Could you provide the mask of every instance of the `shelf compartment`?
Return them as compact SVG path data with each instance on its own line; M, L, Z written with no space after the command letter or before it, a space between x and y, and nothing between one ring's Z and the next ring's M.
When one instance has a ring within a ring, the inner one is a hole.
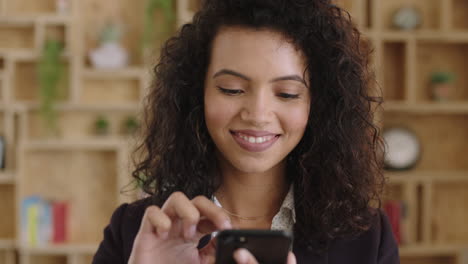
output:
M431 223L432 243L437 244L462 244L466 245L468 242L468 228L466 225L466 220L468 217L468 212L466 209L466 201L468 201L468 182L453 182L449 183L445 182L435 182L432 184Z
M139 103L141 96L141 81L137 79L120 79L116 75L114 79L84 79L83 82L80 101L84 104L117 104Z
M66 26L64 25L58 25L46 24L45 27L45 39L43 40L52 39L58 41L63 45L65 54L68 50L69 44L68 42Z
M0 263L5 264L14 264L16 263L15 252L13 249L9 250L4 250L0 249Z
M384 42L383 47L384 51L383 52L383 71L382 69L383 77L383 91L385 100L400 101L404 100L406 96L405 96L407 87L406 86L406 74L407 70L406 63L406 43L402 42Z
M132 116L137 116L136 112L132 110L123 111L99 110L101 111L71 110L69 111L59 111L57 119L58 135L57 139L64 140L74 140L76 141L93 139L97 141L106 141L113 138L120 138L124 136L124 123L127 117ZM47 129L38 111L34 109L34 111L29 112L27 124L28 127L26 137L31 140L44 139L46 135ZM96 132L96 128L95 123L99 116L103 116L107 119L109 124L107 135L98 135Z
M56 12L56 4L55 6L56 0L37 0L33 1L25 0L15 0L13 1L5 1L5 10L6 14L13 16L24 15L38 15L51 14Z
M15 212L15 186L8 184L0 184L0 208L2 208L2 214L9 217L0 217L0 240L10 240L15 238L15 233L16 224L15 226L16 221Z
M468 66L468 44L458 43L450 43L426 41L418 41L417 46L417 59L416 63L418 68L417 74L416 101L432 102L430 87L430 81L432 73L439 71L446 71L455 74L456 78L454 82L452 91L448 101L462 101L468 101L468 88L467 90L468 77L466 73L466 69Z
M61 255L27 255L23 257L27 259L23 261L27 263L42 264L68 264L67 260L67 256Z
M96 244L101 241L103 228L108 224L109 218L115 208L118 195L117 182L117 151L96 151L79 149L59 150L39 150L23 149L21 153L23 170L19 175L20 186L19 197L22 199L31 195L39 195L44 198L69 201L69 239L66 243L77 244Z
M445 256L441 255L443 256L402 256L400 260L401 264L456 264L458 263L456 255L449 255Z
M394 28L392 21L393 20L393 16L398 9L402 7L414 7L421 11L422 18L422 24L417 30L436 30L440 28L440 0L395 0L391 1L385 0L374 0L380 2L378 3L379 7L377 17L378 18L382 19L381 23L384 30L399 30Z
M0 24L0 51L23 50L32 50L34 47L34 37L35 33L33 24L28 25L16 25Z
M452 2L452 28L456 30L467 30L468 28L468 19L467 21L466 15L468 12L468 2L465 0L451 0Z
M384 113L384 121L385 127L403 126L408 128L415 132L421 142L422 148L421 158L412 171L431 171L435 172L440 171L464 171L468 170L468 157L465 152L468 147L468 141L465 139L468 134L468 115L460 114L447 115L441 114L434 114L430 115L409 113L389 112Z
M17 60L14 64L14 72L13 81L14 85L13 90L13 96L15 101L20 102L39 102L39 97L40 93L38 81L37 70L37 66L38 62L27 59L25 60ZM62 75L57 88L59 91L57 101L63 101L67 100L69 91L69 63L65 61Z

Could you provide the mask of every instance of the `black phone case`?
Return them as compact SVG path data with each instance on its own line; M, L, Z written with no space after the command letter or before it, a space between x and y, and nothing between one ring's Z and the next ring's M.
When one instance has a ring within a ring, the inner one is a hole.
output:
M254 255L260 264L286 264L288 254L292 240L292 235L288 232L276 230L225 230L220 232L217 236L216 264L234 264L236 263L232 257L235 250L239 248L245 248Z

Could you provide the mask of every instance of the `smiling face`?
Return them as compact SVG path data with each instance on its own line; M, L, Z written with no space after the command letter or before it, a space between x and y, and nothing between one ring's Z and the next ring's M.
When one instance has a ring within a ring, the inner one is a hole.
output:
M283 165L286 157L294 148L302 138L307 124L310 106L310 97L307 80L307 75L304 81L303 74L306 68L304 55L298 50L281 34L273 31L263 30L257 31L250 29L238 27L226 27L221 29L213 41L211 53L211 58L205 81L204 90L205 118L208 131L220 153L221 167L229 167L243 173L257 173L268 172Z

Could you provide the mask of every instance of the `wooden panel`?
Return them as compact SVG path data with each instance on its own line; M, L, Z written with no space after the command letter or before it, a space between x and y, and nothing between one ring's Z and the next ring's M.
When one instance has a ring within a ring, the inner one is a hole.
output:
M28 102L39 102L39 93L40 95L39 87L37 71L37 62L27 61L16 61L14 70L15 74L14 77L14 81L13 94L15 101ZM69 81L69 67L67 62L64 62L63 74L57 88L59 91L58 97L58 101L64 101L68 97Z
M11 239L15 238L15 225L16 221L15 212L15 190L13 185L6 185L0 184L0 208L2 208L2 215L3 215L0 219L0 239ZM7 215L9 217L2 217Z
M93 139L98 138L103 139L113 137L124 136L124 122L128 116L136 116L136 113L130 112L104 111L97 112L95 111L64 111L59 113L57 124L59 132L59 138L67 140L74 140ZM46 132L45 126L39 113L35 111L29 117L29 123L28 138L35 139L43 138ZM95 125L97 118L102 115L109 121L109 133L105 136L100 136L96 134L96 127Z
M384 65L383 72L384 76L383 81L384 100L388 101L389 100L405 100L405 89L407 89L405 86L406 73L405 68L405 57L406 55L405 48L406 50L405 43L399 42L387 42L383 44L384 50L384 56L383 61Z
M464 0L450 0L453 1L453 9L452 23L453 23L452 27L458 30L467 30L468 28L468 20L466 15L468 14L468 1Z
M0 49L12 50L25 49L34 49L34 29L33 25L27 26L29 25L23 26L13 26L2 24L0 24Z
M395 30L392 22L393 16L398 9L402 7L414 7L420 10L422 15L422 19L423 23L419 29L424 30L434 30L438 29L439 25L439 20L440 0L394 0L390 1L386 0L374 0L379 2L380 7L378 10L379 14L376 14L378 18L382 19L382 25L384 29L389 30Z
M431 101L430 82L431 75L435 72L440 71L446 71L454 73L456 77L450 97L453 100L468 100L468 91L467 87L468 81L468 77L466 73L466 69L468 66L468 44L433 43L431 42L419 42L417 48L417 65L418 69L417 80L417 88L416 99L419 101Z
M466 203L468 200L468 183L465 182L461 183L433 183L432 212L432 229L433 241L434 243L453 244L468 244L468 227L466 224L468 217L468 211L466 208Z
M104 151L99 152L95 151L71 150L69 151L28 151L24 156L24 175L21 175L21 182L23 183L21 196L24 197L35 194L39 194L43 197L49 199L68 200L70 204L70 235L70 243L98 243L102 238L102 230L109 220L112 213L116 206L117 175L116 168L116 152Z
M117 103L138 103L140 99L140 85L139 80L135 79L115 79L119 76L117 76L113 79L101 80L93 80L89 79L83 81L83 85L81 95L82 97L80 101L85 104L92 103L102 105L108 103L114 104Z
M52 256L42 255L32 255L27 258L29 258L29 262L35 264L68 264L67 261L67 257L65 256L56 256L50 255Z
M410 257L401 257L401 264L457 264L456 257L454 256L414 256Z
M465 139L468 134L468 116L464 115L445 115L441 114L427 115L423 115L403 113L385 113L384 118L385 127L404 126L409 128L414 131L421 141L422 147L422 155L421 159L414 169L417 170L468 170L468 157L465 150L468 148L468 141Z
M45 38L47 39L51 39L56 40L63 44L66 51L68 48L68 44L70 43L66 43L66 30L64 25L46 25L45 28Z
M28 0L8 0L4 3L6 3L6 14L11 16L18 15L44 14L54 13L56 9L55 6L55 0L36 0L32 1Z

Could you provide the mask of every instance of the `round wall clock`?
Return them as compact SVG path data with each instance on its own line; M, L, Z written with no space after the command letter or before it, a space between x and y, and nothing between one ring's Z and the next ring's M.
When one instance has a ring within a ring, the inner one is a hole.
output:
M386 145L386 151L384 159L384 164L386 169L393 170L406 170L411 168L417 163L420 158L421 154L421 145L419 140L415 133L408 129L401 127L395 127L384 130L383 135Z

